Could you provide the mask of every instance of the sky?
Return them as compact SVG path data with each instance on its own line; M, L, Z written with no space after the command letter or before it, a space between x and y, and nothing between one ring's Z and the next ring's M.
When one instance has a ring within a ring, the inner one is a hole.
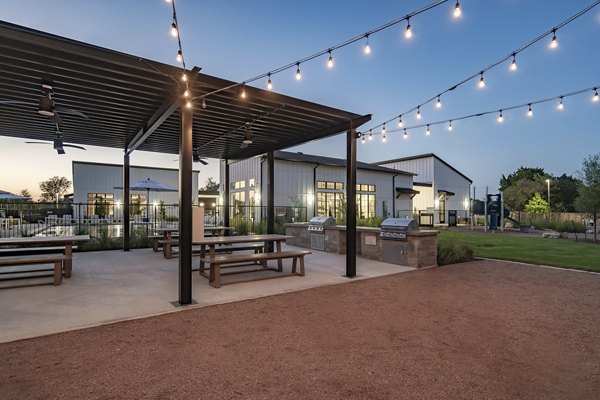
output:
M406 111L507 55L590 4L595 0L461 0L462 17L453 19L454 0L411 19L414 35L410 40L404 39L405 22L370 36L371 55L363 54L363 40L334 52L335 68L327 69L325 56L302 65L302 80L296 82L293 69L272 76L275 92L362 114L372 114L373 120L359 129L363 132ZM372 1L339 0L319 1L176 0L182 43L187 66L200 66L204 73L240 82L325 49L414 11L434 0ZM526 117L527 108L503 112L504 123L496 122L497 114L455 122L451 133L444 126L434 126L427 137L424 128L409 130L408 140L399 132L389 132L385 144L378 137L358 146L358 160L372 162L433 152L472 179L479 193L497 190L501 176L509 174L521 166L540 167L553 175L576 174L584 157L600 152L600 103L591 103L592 92L565 99L565 110L558 111L555 102L534 106L534 117ZM549 49L549 37L517 55L518 71L509 71L509 61L485 73L486 87L479 90L476 78L442 97L441 110L432 103L420 108L424 119L416 121L414 113L402 117L406 125L444 120L556 96L600 84L598 43L600 39L600 5L557 32L559 48ZM2 20L96 45L175 65L176 41L170 36L171 6L163 0L55 0L50 7L46 0L0 0ZM21 139L0 137L0 166L3 171L0 189L15 192L27 188L36 198L40 182L54 175L71 177L72 160L122 163L122 150L88 147L86 151L72 149L60 157L48 146L28 145ZM345 134L290 149L311 154L346 158ZM176 156L134 151L131 164L177 168ZM218 160L209 160L209 166L194 165L200 172L200 187L209 176L218 181ZM257 81L251 85L264 88L265 82ZM398 127L396 122L387 126L388 130Z

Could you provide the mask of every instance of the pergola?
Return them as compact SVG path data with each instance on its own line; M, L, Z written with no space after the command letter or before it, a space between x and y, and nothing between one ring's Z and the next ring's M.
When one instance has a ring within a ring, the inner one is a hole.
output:
M191 304L192 225L192 156L194 152L200 156L225 160L224 205L226 222L229 218L229 177L227 160L243 159L266 153L268 160L267 228L270 233L274 231L273 151L341 133L347 132L347 275L351 277L356 275L355 225L356 148L357 128L371 119L370 115L360 115L260 89L246 87L247 98L241 99L233 82L200 73L197 66L185 72L194 99L192 108L186 107L183 95L182 69L172 66L0 21L0 135L39 140L54 140L58 121L63 141L68 143L116 148L124 150L123 176L124 198L129 199L129 156L134 150L179 154L179 217L180 223L179 304ZM39 115L37 111L43 82L53 87L53 99L60 118ZM129 248L129 202L124 200L124 250ZM252 135L252 144L242 145L243 136L247 131ZM74 109L88 117L59 111L63 108Z

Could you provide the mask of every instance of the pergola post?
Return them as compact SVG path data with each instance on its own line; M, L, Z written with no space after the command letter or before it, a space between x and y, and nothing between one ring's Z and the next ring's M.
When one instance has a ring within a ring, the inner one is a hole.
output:
M223 204L223 214L224 226L229 227L230 225L230 170L229 163L227 159L225 159L224 164L224 176L223 197L224 195ZM228 236L230 231L226 229L223 235Z
M346 185L346 236L346 277L356 277L356 141L357 137L356 130L352 128L347 131L347 165L346 170L347 174Z
M179 301L180 305L191 304L192 300L192 200L192 160L193 146L192 139L193 131L192 127L193 117L193 109L182 104L180 107L181 123L179 153Z
M130 156L128 152L125 152L124 156L123 167L123 235L123 251L130 251L130 204L129 200L130 196Z
M275 223L274 200L274 153L270 151L267 155L268 183L267 186L267 234L273 234L275 230ZM270 248L269 251L273 251Z

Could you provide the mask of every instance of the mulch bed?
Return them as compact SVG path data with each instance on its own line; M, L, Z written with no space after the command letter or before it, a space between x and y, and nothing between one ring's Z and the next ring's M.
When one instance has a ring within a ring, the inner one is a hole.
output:
M506 262L478 261L308 290L236 303L186 310L161 316L19 341L0 345L0 399L405 399L599 399L600 391L600 275L526 266Z

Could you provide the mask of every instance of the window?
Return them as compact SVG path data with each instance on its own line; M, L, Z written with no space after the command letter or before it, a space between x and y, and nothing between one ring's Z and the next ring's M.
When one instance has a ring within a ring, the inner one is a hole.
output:
M344 183L342 182L319 181L318 181L317 182L317 189L338 190L344 190Z
M249 179L249 187L251 187L251 188L255 186L255 180L256 179L253 178Z
M230 188L235 190L236 189L241 189L245 188L245 180L240 180L242 181L231 182L230 184Z
M341 205L341 199L343 195L342 193L330 192L317 192L317 214L323 216L328 216L336 218L339 210L338 210Z
M370 218L375 218L375 204L376 198L374 194L356 194L357 214L357 218L361 219Z
M361 184L357 184L356 187L357 192L376 192L376 189L375 185Z
M87 216L97 215L100 217L105 217L110 215L114 215L114 193L88 193L87 198Z
M146 214L146 208L147 198L146 194L130 194L130 214L135 215L142 215Z

